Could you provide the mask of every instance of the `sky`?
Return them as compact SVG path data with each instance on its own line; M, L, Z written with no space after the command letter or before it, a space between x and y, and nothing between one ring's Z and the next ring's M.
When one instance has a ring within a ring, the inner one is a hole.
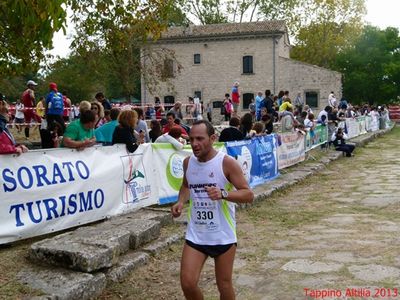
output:
M399 14L400 8L400 0L365 0L367 9L367 14L364 20L371 25L376 26L383 29L389 26L396 27L400 30L400 18ZM49 52L53 55L58 55L61 57L66 57L70 51L69 50L70 41L68 38L68 34L71 34L72 29L68 28L67 31L67 36L63 35L62 31L56 33L53 39L54 49Z

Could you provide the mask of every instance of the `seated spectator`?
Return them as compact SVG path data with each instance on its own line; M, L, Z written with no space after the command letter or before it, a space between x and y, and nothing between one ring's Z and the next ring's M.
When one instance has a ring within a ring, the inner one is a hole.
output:
M96 141L94 130L95 124L95 115L93 111L89 110L83 110L80 115L80 119L71 122L67 127L64 134L63 139L61 143L61 147L74 148L78 150L82 150L88 147L95 145Z
M138 116L138 120L137 124L135 128L135 131L139 133L143 133L144 137L144 142L146 143L150 143L149 131L148 128L147 124L144 120L144 113L142 108L137 107L133 109L136 111L136 112Z
M181 138L181 131L179 126L176 126L171 128L169 132L164 134L160 136L156 139L155 143L169 143L177 150L182 150L184 146L186 143L185 139Z
M240 129L242 133L245 138L251 138L255 133L255 131L253 135L251 132L253 125L253 117L251 113L245 113L242 117L240 123L241 121Z
M351 157L353 152L355 148L355 146L351 144L346 144L345 142L348 138L348 137L342 128L338 128L333 134L331 138L331 140L335 147L335 150L344 152L345 153L347 157Z
M3 97L1 94L0 103L0 154L10 154L15 153L19 155L28 151L28 149L25 145L17 145L13 136L7 127L8 121L9 123L8 105L6 101L1 98Z
M110 121L106 123L100 127L95 129L95 131L96 141L103 144L104 145L112 145L112 139L115 128L119 125L118 120L117 121L120 112L118 108L112 108L110 111Z
M175 117L174 113L168 112L166 116L167 116L167 123L164 127L163 129L163 133L168 133L170 129L176 125L174 121L175 121ZM189 138L188 134L184 128L180 126L182 135L183 138L187 140Z
M265 129L265 133L267 134L271 134L272 133L274 128L273 125L273 120L271 116L272 115L266 114L261 117L261 121L263 124Z
M154 143L158 137L162 135L161 126L160 122L158 120L154 119L155 120L151 120L150 125L150 129L151 129L149 133L149 137L150 137L152 143Z
M229 127L222 130L219 139L220 142L236 141L245 139L244 138L243 134L239 129L240 125L240 121L238 117L232 117L229 122Z
M126 145L127 150L132 154L138 147L138 141L134 133L134 129L137 123L138 117L136 111L132 110L125 110L120 113L118 118L119 126L116 127L114 133L113 132L112 144L122 143Z
M260 136L265 135L265 131L264 133L265 128L263 123L261 122L255 122L252 129L255 131L255 136Z

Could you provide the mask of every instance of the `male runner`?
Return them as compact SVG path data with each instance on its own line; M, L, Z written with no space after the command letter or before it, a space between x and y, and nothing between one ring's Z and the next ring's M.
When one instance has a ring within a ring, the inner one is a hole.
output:
M179 193L178 201L171 209L173 217L180 216L185 202L190 199L190 205L186 238L181 261L181 285L186 299L203 299L202 293L198 286L199 277L204 263L209 255L215 259L215 271L217 284L221 299L235 299L235 294L232 283L232 273L237 240L236 235L235 210L235 203L241 203L252 202L254 197L238 163L232 158L213 148L213 144L216 138L213 126L207 120L199 120L194 123L190 132L190 143L194 154L183 161L184 172L183 183Z

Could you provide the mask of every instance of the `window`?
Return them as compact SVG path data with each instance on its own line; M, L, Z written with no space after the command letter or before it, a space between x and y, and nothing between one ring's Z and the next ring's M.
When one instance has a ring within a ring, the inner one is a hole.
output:
M213 101L213 108L216 109L214 108L218 109L222 107L223 105L223 101L217 100L219 101Z
M201 64L201 55L199 54L194 54L194 64Z
M243 56L243 74L253 74L253 56Z
M167 111L172 108L175 102L174 96L165 96L164 98L165 108Z
M195 91L194 94L194 98L199 98L200 101L201 99L202 93L200 92L202 91Z
M171 59L167 59L163 61L165 62L164 63L163 74L162 74L164 78L170 78L174 76L174 72L173 67L174 67L173 60Z
M243 109L249 109L249 105L251 102L253 98L254 100L254 94L252 93L247 93L243 94Z
M306 92L305 95L306 99L305 100L305 104L309 105L310 107L317 108L318 106L318 93L314 91L308 91L310 92Z

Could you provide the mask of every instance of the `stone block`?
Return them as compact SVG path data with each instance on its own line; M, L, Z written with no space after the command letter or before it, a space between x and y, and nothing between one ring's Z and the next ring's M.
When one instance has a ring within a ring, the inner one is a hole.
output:
M90 299L100 295L105 287L106 285L106 276L102 273L90 274L86 273L76 272L64 269L47 269L40 267L28 268L24 269L17 274L17 279L30 287L41 291L46 294L44 299L73 300L81 300Z
M139 267L144 265L148 263L149 258L149 254L142 252L131 252L123 256L116 265L109 269L105 274L108 281L113 282L119 282L123 280L128 274Z
M152 255L157 255L162 251L171 245L179 241L183 238L183 234L175 234L165 238L157 240L149 244L143 248L141 249L144 251L148 252Z
M151 220L137 219L116 218L93 226L80 228L72 232L64 234L48 239L43 240L33 244L30 249L29 256L32 260L56 266L60 266L76 270L87 272L92 272L104 268L109 268L117 262L119 256L130 248L135 249L159 236L161 226L159 222Z

